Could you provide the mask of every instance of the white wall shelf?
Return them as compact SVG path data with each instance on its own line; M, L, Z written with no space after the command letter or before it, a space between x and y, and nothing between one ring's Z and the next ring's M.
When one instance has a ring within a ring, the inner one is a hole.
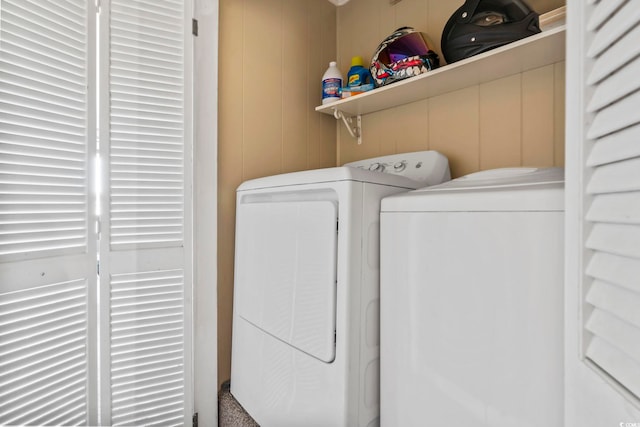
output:
M565 60L565 24L545 30L540 33L479 55L442 67L416 77L411 78L362 94L325 105L318 106L315 110L322 113L334 115L337 110L345 116L358 116L406 104L516 74Z

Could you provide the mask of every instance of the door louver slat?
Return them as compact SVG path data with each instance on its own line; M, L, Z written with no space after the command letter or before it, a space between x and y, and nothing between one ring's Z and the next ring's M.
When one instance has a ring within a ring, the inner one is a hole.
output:
M640 241L640 227L599 223L595 223L586 243L586 247L593 250L624 256L640 258L640 247L637 243Z
M637 309L640 303L640 296L631 290L601 281L595 279L587 295L587 301L593 305L599 307L597 311L617 318L619 323L619 328L628 328L627 334L635 336L640 335L640 314ZM636 348L640 345L640 339L629 342L621 342L619 347ZM601 329L601 335L605 335L609 334L613 335L620 332L617 327L612 331L608 328ZM612 322L612 320L604 319L596 319L595 316L591 316L587 324L603 322ZM635 353L631 351L629 356L638 355L634 357L640 360L640 352Z
M615 102L640 89L640 81L637 77L640 73L640 57L613 75L605 81L600 84L595 91L592 99L586 110L590 112L599 110L610 104Z
M611 105L603 109L598 111L588 132L587 137L591 139L596 139L611 133L619 131L627 127L640 123L640 111L637 107L640 103L640 92L636 92Z
M598 336L595 336L588 345L585 356L594 361L610 375L614 378L623 378L626 380L621 384L636 396L640 395L640 390L637 386L640 382L640 366L632 359Z
M612 194L605 194L594 197L590 208L586 215L586 219L591 222L626 224L631 224L640 225L640 197L629 197L629 194L623 193L616 193Z
M640 146L637 142L640 138L640 124L629 128L624 129L617 133L610 136L606 136L598 140L598 144L594 146L587 161L586 165L590 167L598 166L622 160L629 159L636 157L640 157Z
M640 260L632 258L618 256L601 252L596 252L589 263L586 271L589 276L626 288L640 294L640 283L637 279L640 275Z
M623 4L625 0L611 0L606 2L601 3L593 12L588 23L587 28L590 31L594 31L609 19L618 8Z
M599 166L595 169L592 177L587 186L587 194L600 194L618 192L631 192L635 190L640 190L640 177L635 172L640 166L640 157L610 163ZM631 194L632 199L636 194Z
M595 64L588 78L587 83L591 85L597 84L609 74L622 67L629 61L636 57L640 52L640 44L634 42L640 38L640 27L635 27L625 38L618 43L607 48L599 57L595 58Z

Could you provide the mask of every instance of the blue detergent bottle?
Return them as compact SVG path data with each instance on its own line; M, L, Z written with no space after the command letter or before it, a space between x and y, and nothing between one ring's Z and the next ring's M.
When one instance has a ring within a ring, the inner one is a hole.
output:
M351 67L348 72L347 79L347 86L350 87L360 86L369 83L371 76L369 70L363 67L363 60L361 56L353 56L351 62Z

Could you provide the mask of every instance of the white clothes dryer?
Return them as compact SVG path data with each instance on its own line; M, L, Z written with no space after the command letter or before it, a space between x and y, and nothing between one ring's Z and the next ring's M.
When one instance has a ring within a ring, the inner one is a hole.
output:
M375 426L379 424L379 223L380 201L384 196L450 180L447 158L437 152L428 151L371 159L340 167L284 174L244 182L237 191L235 274L232 349L231 393L262 427L333 427Z
M382 426L557 427L563 426L563 300L564 206L563 173L561 169L507 168L476 173L439 185L384 198L381 210L381 422Z

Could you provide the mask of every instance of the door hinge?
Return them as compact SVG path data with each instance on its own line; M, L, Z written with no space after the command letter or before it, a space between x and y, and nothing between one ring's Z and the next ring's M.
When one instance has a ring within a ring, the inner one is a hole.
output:
M194 36L198 36L198 23L197 19L193 18L192 21L192 33Z
M194 413L192 417L192 427L198 427L198 413Z

